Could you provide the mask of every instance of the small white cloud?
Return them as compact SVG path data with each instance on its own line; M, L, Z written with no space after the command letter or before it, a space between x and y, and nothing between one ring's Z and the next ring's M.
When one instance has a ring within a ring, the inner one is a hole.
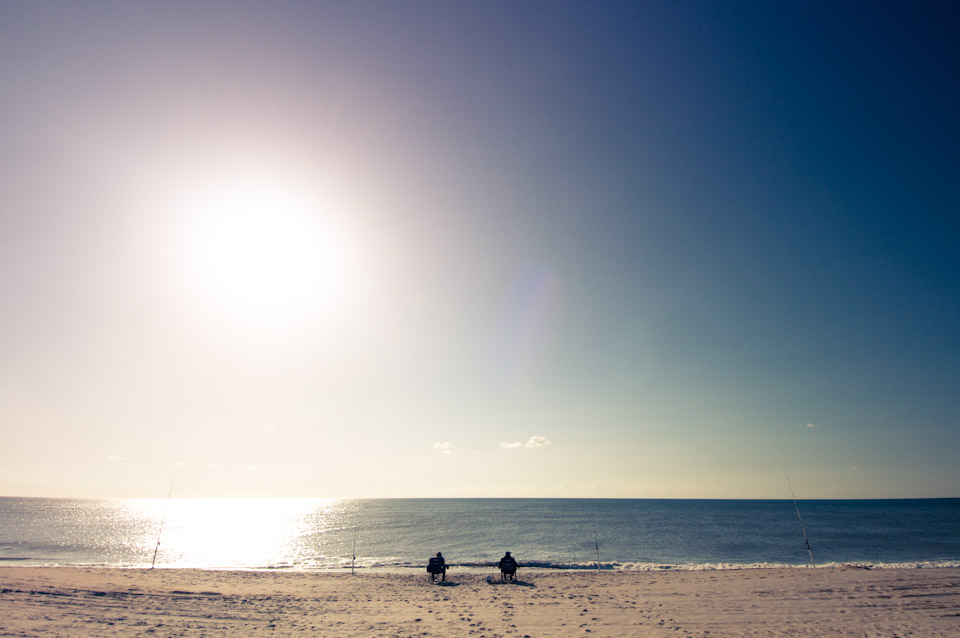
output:
M536 448L548 446L552 444L551 441L547 440L546 437L540 436L532 436L524 445L524 447L531 448Z
M806 428L811 429L815 429L820 427L820 425L811 423L807 423L805 426Z
M221 464L217 463L211 463L213 464L208 464L208 466L207 467L211 469L219 469L221 466Z
M254 465L250 464L252 465L247 465L245 468L246 471L260 471L268 469L268 468L264 466Z
M432 447L433 451L441 452L445 454L451 454L454 447L451 442L435 442Z
M106 460L110 461L115 462L125 461L126 459L127 458L117 455L111 455L106 457Z
M179 468L180 467L186 467L188 463L180 461L175 463L174 462L174 466Z
M552 444L546 437L540 436L532 436L526 443L516 442L508 443L506 442L500 443L500 447L506 449L529 448L538 448L548 446Z

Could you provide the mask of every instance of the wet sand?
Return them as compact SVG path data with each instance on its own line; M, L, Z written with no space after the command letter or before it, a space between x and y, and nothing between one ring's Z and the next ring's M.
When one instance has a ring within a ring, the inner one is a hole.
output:
M386 636L421 637L712 636L960 636L960 569L912 569L805 568L688 572L569 572L521 570L515 583L488 582L488 572L449 571L447 584L433 584L424 573L349 573L94 569L57 567L1 567L0 572L0 636Z

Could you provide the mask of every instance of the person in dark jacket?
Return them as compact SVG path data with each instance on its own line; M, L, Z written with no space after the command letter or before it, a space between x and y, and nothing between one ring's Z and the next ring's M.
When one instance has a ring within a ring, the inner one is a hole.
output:
M500 569L502 579L507 580L514 580L518 565L517 561L512 557L510 552L508 550L500 561L498 565Z
M437 575L441 575L441 581L445 581L446 565L441 552L438 552L435 557L431 557L428 563L427 570L431 575L431 581L434 581Z

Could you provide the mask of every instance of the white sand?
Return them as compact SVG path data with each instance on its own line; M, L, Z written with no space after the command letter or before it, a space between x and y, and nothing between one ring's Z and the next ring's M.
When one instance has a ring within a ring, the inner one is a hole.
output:
M424 637L679 636L960 636L960 569L871 570L832 568L760 569L706 572L559 572L520 570L516 584L487 583L487 573L449 571L447 585L432 584L427 574L263 572L2 567L0 571L0 636L412 636Z

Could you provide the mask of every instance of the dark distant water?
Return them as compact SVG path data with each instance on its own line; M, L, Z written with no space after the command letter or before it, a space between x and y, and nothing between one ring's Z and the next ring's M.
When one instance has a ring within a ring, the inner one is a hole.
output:
M601 568L634 570L703 569L810 564L793 501L771 500L432 499L346 500L254 499L131 499L103 500L0 498L0 564L134 566L151 565L155 553L157 567L316 569L349 568L355 551L357 568L410 568L423 566L428 556L442 550L449 563L469 568L489 567L508 549L527 567L595 569L598 551ZM801 501L799 505L816 564L851 563L876 566L960 566L960 499Z

